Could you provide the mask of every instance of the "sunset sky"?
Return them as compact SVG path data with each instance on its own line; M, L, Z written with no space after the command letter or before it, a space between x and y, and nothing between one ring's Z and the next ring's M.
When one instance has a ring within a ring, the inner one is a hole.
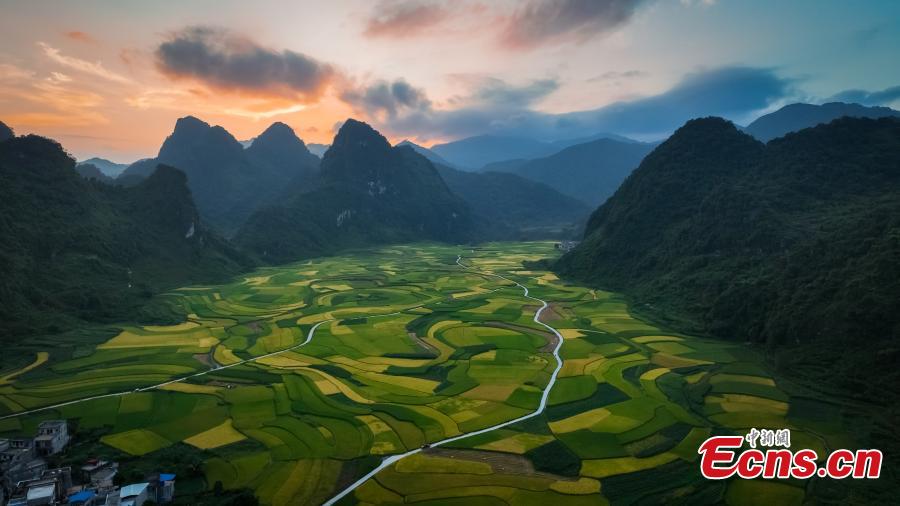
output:
M154 155L179 116L191 115L226 128L239 139L250 139L275 120L287 123L307 142L330 142L335 126L351 115L369 122L394 141L409 137L426 145L478 134L528 135L548 140L583 136L606 131L648 140L661 137L694 115L721 115L740 123L788 102L840 100L900 107L900 2L681 0L383 1L278 2L214 1L159 2L137 1L4 1L0 1L0 119L21 134L35 133L58 139L75 157L103 156L122 163Z

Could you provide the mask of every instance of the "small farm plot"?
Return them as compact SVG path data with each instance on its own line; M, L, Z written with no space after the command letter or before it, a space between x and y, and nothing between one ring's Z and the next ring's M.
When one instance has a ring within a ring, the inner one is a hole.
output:
M172 452L191 452L201 461L203 486L211 491L250 488L262 505L321 504L387 457L486 428L484 433L430 448L397 461L351 492L348 501L369 504L592 504L683 501L739 503L746 494L760 494L774 504L802 500L805 491L794 484L711 483L695 479L697 447L710 433L739 432L749 427L790 427L812 444L823 431L831 438L833 409L816 399L788 396L754 353L741 346L679 334L634 317L627 302L617 294L570 284L548 272L528 269L522 264L556 254L551 242L488 244L466 248L429 244L384 247L263 269L218 286L186 287L162 296L160 302L182 311L181 323L145 326L129 322L93 331L95 341L73 342L66 353L29 354L0 376L0 417L0 437L31 434L42 419L68 418L79 440L115 452L124 468ZM507 426L506 422L536 412L556 366L557 336L532 320L542 303L525 297L517 282L548 304L540 319L560 332L562 367L540 414Z

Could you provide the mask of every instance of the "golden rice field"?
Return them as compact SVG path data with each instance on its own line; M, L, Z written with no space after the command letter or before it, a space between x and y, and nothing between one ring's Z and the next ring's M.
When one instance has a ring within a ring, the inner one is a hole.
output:
M479 430L534 411L554 369L553 334L531 321L538 306L511 282L491 275L496 273L527 286L533 295L551 303L542 320L562 333L562 370L541 416L410 456L383 470L342 501L349 504L614 504L664 502L740 504L748 496L768 496L774 505L803 502L804 482L708 481L699 477L697 447L709 434L742 433L752 427L792 428L795 444L821 449L845 443L817 400L789 394L752 348L679 334L637 318L619 295L571 284L548 272L528 270L521 263L554 255L551 242L490 244L469 248L427 244L387 247L260 270L224 285L187 287L162 296L161 302L177 308L185 321L172 325L118 324L103 341L92 344L75 342L36 354L29 366L0 373L0 437L32 433L41 419L68 418L78 434L71 458L97 454L119 459L123 467L167 460L173 451L201 462L196 474L179 475L179 494L250 488L263 505L322 503L386 457L453 436ZM455 263L459 254L471 270Z

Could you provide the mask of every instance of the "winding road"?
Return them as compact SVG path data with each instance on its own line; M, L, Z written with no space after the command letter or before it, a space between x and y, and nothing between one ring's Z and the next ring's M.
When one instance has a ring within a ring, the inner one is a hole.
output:
M545 410L550 392L563 365L563 361L559 354L563 339L562 335L554 328L540 321L543 311L549 307L548 303L542 299L530 295L528 288L520 283L498 274L481 272L462 264L462 255L458 255L456 264L468 271L481 275L499 278L511 283L522 289L524 297L541 303L541 307L534 314L533 321L544 327L555 335L557 340L552 352L556 360L556 366L547 385L543 391L539 405L534 412L482 429L462 434L431 443L427 447L436 447L470 437L494 431L539 415ZM332 318L318 322L310 328L304 341L289 348L203 371L157 384L125 391L87 397L2 416L0 420L17 417L98 399L122 396L155 389L229 368L257 361L303 347L311 342L316 331L322 325L336 320ZM332 505L355 490L383 469L406 457L421 452L424 448L417 448L404 453L392 455L384 458L380 465L344 489L323 504ZM393 312L366 316L366 318L373 318L396 315L425 305L421 304Z
M543 391L539 405L535 411L517 418L479 430L462 434L431 443L427 447L436 447L470 437L491 432L540 415L546 408L548 397L562 367L563 361L559 354L563 339L562 335L554 328L540 321L541 313L550 306L542 299L530 295L528 288L521 284L498 274L484 273L470 268L462 264L461 254L457 259L456 263L465 269L483 275L496 277L512 283L522 289L525 297L541 303L541 307L534 314L533 321L549 330L558 338L552 352L556 360L556 366L547 385ZM404 453L389 456L384 458L379 466L369 472L324 503L324 506L331 506L355 490L382 470L404 458L421 452L425 447L414 449Z

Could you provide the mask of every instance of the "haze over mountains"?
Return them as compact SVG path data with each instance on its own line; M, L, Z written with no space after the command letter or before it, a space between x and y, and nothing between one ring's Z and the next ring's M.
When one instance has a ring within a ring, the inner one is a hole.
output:
M124 164L116 163L106 159L98 157L94 157L78 162L77 165L92 165L102 172L101 173L108 177L115 178L122 174L127 168L129 164Z
M434 146L430 149L404 141L433 162L458 169L513 173L528 179L546 184L559 192L591 205L598 205L607 199L627 176L654 147L657 143L643 143L612 134L599 134L592 137L552 142L545 142L523 137L476 136ZM825 123L843 116L876 118L900 114L892 109L834 102L821 105L803 104L792 104L759 118L746 127L745 131L764 142L791 132Z
M654 145L604 137L567 147L544 158L488 165L485 171L467 172L439 163L444 157L407 141L393 147L367 124L348 119L321 162L286 124L274 123L244 148L229 132L192 117L181 118L155 158L134 163L117 178L111 178L93 163L74 164L54 142L12 137L12 131L0 123L0 137L9 139L3 170L19 178L25 164L53 167L47 174L67 174L47 187L63 186L59 193L76 192L82 209L96 209L79 228L65 221L73 218L49 205L47 221L58 221L60 230L95 230L86 235L117 236L116 241L136 242L125 225L108 234L104 220L92 221L91 216L116 215L119 223L135 223L134 204L151 188L169 187L178 207L191 216L203 247L191 254L185 272L170 268L157 284L146 281L147 294L169 283L233 272L248 264L247 258L210 231L209 227L235 235L234 243L247 254L266 262L283 262L358 246L420 240L457 242L570 236L582 227L591 206L601 203L626 179L619 194L638 184L647 168L628 176ZM679 173L667 159L674 143L684 155L718 157L740 165L741 156L730 157L719 148L726 146L768 153L774 168L794 150L797 135L775 140L772 148L747 148L762 145L742 134L725 134L711 119L689 124L650 154L641 167L663 166L673 174ZM621 265L616 272L596 271L588 253L596 245L600 256L618 239L607 234L597 243L598 213L594 213L584 245L564 261L565 272L597 282L625 282L626 277L654 269ZM823 106L788 106L751 124L746 130L760 132L776 124L781 129L814 123L845 110L857 115L888 115L892 110L830 104ZM648 255L655 255L649 266L680 252L677 241L669 242L671 234L685 234L684 224L660 224L657 240L641 252L631 250L622 261L639 262ZM187 256L187 248L171 254L165 240L152 239L160 251L129 247L125 260L113 254L108 271L141 264L144 254L160 259L150 270ZM7 184L4 188L19 188L17 199L7 199L7 205L39 207L44 200L41 184ZM695 177L698 192L719 178L713 164L672 187L658 186L653 191L676 192ZM9 261L22 280L40 268L62 281L73 262L54 263L60 270ZM679 212L656 209L663 197L630 205L626 207L674 218ZM28 298L27 304L83 307L68 297L65 303L40 295ZM653 278L653 284L671 279L686 280L692 271L679 272L677 266L666 266L671 275ZM710 129L710 146L680 140ZM729 328L711 312L706 313L710 331ZM733 241L750 240L758 233L778 235L772 230L761 232L744 231ZM684 296L682 303L705 307L713 301ZM645 288L639 276L632 289L647 296L659 287ZM159 165L168 165L153 184L138 184L156 172ZM847 234L879 234L856 223ZM141 238L178 235L171 230L144 233ZM703 201L712 204L706 196L694 195L685 202ZM26 153L24 162L10 157L14 146L16 153ZM113 247L103 239L96 244L106 252ZM735 206L745 194L727 196ZM623 204L607 204L600 209L612 209L619 209ZM9 307L23 307L23 299L16 299ZM686 166L705 166L701 158ZM152 204L167 207L162 196ZM603 266L617 265L604 257ZM774 203L766 212L778 214ZM841 215L850 217L850 210L842 208ZM187 188L178 189L178 181L186 182ZM627 218L630 227L641 221ZM73 253L73 258L84 258L84 253ZM92 314L77 308L76 314Z
M784 377L835 396L879 406L879 415L860 435L896 455L900 367L900 118L842 118L762 143L723 118L692 119L660 145L600 139L569 147L549 156L506 166L510 172L460 170L433 162L411 143L394 146L366 123L347 119L320 162L287 126L275 123L245 149L225 130L190 117L181 119L155 160L136 163L112 180L92 164L76 165L56 142L35 136L15 137L0 125L0 206L0 234L0 263L5 281L0 287L0 334L13 342L25 335L52 334L83 321L104 322L122 318L154 322L169 321L162 307L145 304L153 294L177 286L218 281L258 265L284 263L366 246L426 241L468 245L493 240L572 238L584 229L581 244L555 262L541 262L565 279L626 295L636 308L674 329L760 345ZM818 122L824 116L790 105L755 124L786 126ZM215 216L234 231L231 240L224 239L205 223ZM207 206L194 205L192 186L197 186ZM884 110L853 107L855 114L883 114ZM191 171L164 165L161 160L177 160ZM584 224L591 205L601 203Z
M660 0L409 0L149 2L5 1L0 13L0 504L142 503L202 506L283 506L313 504L530 505L570 506L888 504L900 502L900 54L900 2ZM717 466L721 479L709 479L710 447L746 434L742 466ZM779 469L755 477L751 445Z
M560 192L590 205L595 206L605 201L653 148L656 144L633 142L624 142L608 138L604 138L568 147L550 156L529 160L508 161L484 166L483 171L510 172L532 180L546 184Z
M308 143L307 147L311 153L321 158L322 158L330 146L330 145L318 143Z
M443 165L449 167L453 167L454 165L430 149L424 147L407 140L403 140L396 145L399 146L408 146L418 153L426 158L433 163Z
M131 184L150 173L156 165L162 162L177 166L186 166L190 185L198 187L198 207L207 219L226 234L234 234L255 211L312 191L321 184L318 174L319 158L312 154L290 128L280 123L273 124L247 147L239 150L232 136L220 127L212 127L196 118L186 117L178 121L174 132L166 141L157 158L138 161L127 169L116 182ZM481 217L492 223L484 225L483 230L509 238L518 236L523 226L555 235L562 229L569 229L586 218L588 208L543 186L516 176L501 178L508 190L502 200L482 201L476 199L473 186L498 184L501 180L496 177L483 178L476 175L465 179L466 183L454 189L466 203L482 209ZM398 144L439 163L443 160L426 149L407 141ZM98 177L87 164L78 168L85 177ZM525 209L541 209L553 205L552 212L520 212ZM225 189L213 191L209 188L211 183Z
M576 230L580 230L590 211L589 206L574 198L564 195L547 185L512 174L495 172L476 173L463 171L435 163L435 168L451 190L466 201L485 230L482 234L491 239L537 239L541 238L574 237Z
M131 184L150 173L159 162L182 168L187 174L200 210L211 224L226 234L233 234L254 211L289 188L291 193L304 192L317 170L318 159L287 125L275 124L245 147L221 127L213 127L195 118L187 117L178 121L172 135L164 143L157 157L136 162L121 173L121 184ZM526 138L478 136L436 146L430 150L406 140L399 145L408 145L434 163L463 170L478 168L482 171L508 172L546 185L563 194L590 205L602 203L652 148L653 144L641 143L611 134L598 134L591 138L552 142L544 142ZM897 113L888 108L868 107L852 104L831 103L823 105L794 104L762 117L745 129L764 141L774 135L807 127L844 115L878 117ZM119 165L95 157L90 163L107 176L114 177ZM81 168L85 176L98 177L90 168ZM479 167L482 161L500 159ZM328 145L316 145L317 150L327 149Z
M799 103L788 105L774 112L760 117L744 128L745 132L764 142L783 136L788 133L830 122L841 117L879 118L884 117L900 116L900 112L887 107L874 106L870 107L857 104L837 102L818 105Z
M574 139L561 140L549 142L525 137L509 137L489 135L474 136L447 143L432 146L429 150L460 170L476 170L488 164L509 160L538 158L552 154L570 146L602 138L608 138L626 142L635 142L629 139L613 134L597 134L592 136Z

